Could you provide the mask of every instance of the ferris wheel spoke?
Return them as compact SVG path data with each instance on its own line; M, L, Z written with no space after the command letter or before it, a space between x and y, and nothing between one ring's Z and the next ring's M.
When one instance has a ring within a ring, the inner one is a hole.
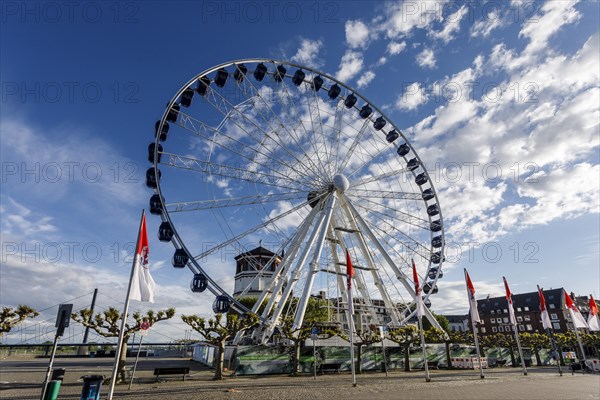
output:
M267 156L263 153L258 151L254 151L254 158L244 154L243 153L225 145L225 143L215 141L213 136L210 135L210 133L224 137L239 145L243 149L247 149L246 145L240 141L230 136L225 134L217 129L211 127L180 111L179 126L183 128L206 141L212 145L216 145L250 162L269 170L278 175L285 175L277 169L257 162L255 156L258 154L273 161L272 156ZM312 178L302 172L303 171L292 167L285 163L277 161L276 163L289 170L294 171L293 175L302 178L304 183L310 183Z
M374 213L382 215L385 218L391 219L408 224L425 231L429 231L429 224L428 220L423 219L407 213L397 210L391 210L388 206L374 201L368 198L363 197L355 202L356 206L360 207L367 211L371 211ZM382 209L391 211L394 214L386 214L378 210L373 208L374 207L380 208ZM361 203L368 203L372 206L367 208L367 205Z
M265 227L275 223L275 222L284 218L296 212L309 205L310 201L306 201L284 212L257 225L232 238L225 241L220 244L209 249L198 255L193 257L196 260L200 260L227 246L237 242L241 239Z
M388 178L404 173L408 172L409 170L405 168L399 168L399 169L392 171L387 172L382 174L363 178L352 182L351 185L353 187L364 185L382 180Z
M380 190L360 189L352 187L345 192L347 196L361 198L376 198L398 200L422 200L422 193L401 192L389 190Z
M342 126L344 110L344 103L340 100L337 104L335 111L333 129L335 149L335 161L334 166L335 170L338 170L339 160L339 153L340 147Z
M166 210L170 213L184 212L189 211L198 211L210 209L232 207L261 204L304 198L306 198L306 192L294 191L293 192L262 195L248 196L232 198L225 198L197 201L193 201L170 203L166 203L165 206Z
M323 120L321 116L319 103L320 99L315 91L310 88L305 88L308 110L311 120L312 129L316 134L316 136L320 136L324 153L324 158L327 162L323 165L327 170L327 176L333 176L330 163L329 164L328 144L323 127ZM317 152L319 151L319 147L317 144Z
M247 88L253 93L253 97L259 98L263 105L277 121L279 126L283 128L287 133L289 137L293 140L295 145L302 149L301 141L295 134L295 129L289 129L286 123L282 122L280 115L274 111L268 101L265 100L264 97L252 82L248 79L245 79L240 82L236 82L237 85L241 92L245 93L247 96ZM316 166L309 155L303 149L302 152L306 161L310 166L305 165L302 161L285 146L283 141L279 141L272 137L271 138L274 142L289 155L294 158L307 169L311 170L315 176L318 175L316 171L319 169ZM259 107L257 110L257 114L274 130L269 122L269 118L265 116Z
M297 103L291 94L285 79L283 79L280 83L282 89L284 89L291 109L293 114L297 116L297 119L305 134L308 139L310 136L308 131L302 120L302 115L295 104ZM323 177L323 183L328 177L327 173L325 170L325 163L321 159L320 154L314 142L310 140L313 150L318 162L316 166L321 177Z
M364 134L369 126L369 122L371 122L369 118L365 118L361 128L358 133L355 137L341 164L338 168L337 172L342 173L351 159L358 145Z
M214 175L230 179L246 181L263 185L282 188L287 190L292 189L301 189L293 187L294 184L298 185L298 182L288 178L260 172L256 171L252 171L245 168L203 161L188 156L184 156L168 153L162 153L169 158L168 162L161 162L162 165L198 172L207 175Z

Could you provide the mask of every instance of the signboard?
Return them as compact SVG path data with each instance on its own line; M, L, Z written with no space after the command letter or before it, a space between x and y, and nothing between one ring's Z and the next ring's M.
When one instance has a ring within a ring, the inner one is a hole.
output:
M311 338L314 342L315 341L318 339L318 335L319 331L317 327L312 327L311 332Z
M63 336L65 328L69 326L70 319L73 307L73 304L61 304L59 307L56 320L55 326L57 329L56 336Z
M139 331L140 336L147 336L149 331L150 325L148 322L142 322L140 325L141 330Z

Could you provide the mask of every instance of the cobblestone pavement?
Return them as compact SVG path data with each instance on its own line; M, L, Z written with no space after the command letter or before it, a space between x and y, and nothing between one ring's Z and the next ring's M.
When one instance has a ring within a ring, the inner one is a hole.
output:
M357 375L357 387L352 387L350 373L318 375L316 380L311 376L290 377L286 376L232 377L216 382L211 380L213 372L197 363L182 359L150 359L141 360L131 391L124 385L118 385L114 398L126 400L159 399L255 400L288 399L308 400L343 399L377 400L398 399L471 399L475 400L492 399L512 400L517 399L539 400L558 399L600 399L600 374L566 374L560 377L554 368L531 368L527 377L519 369L505 368L486 370L486 379L480 379L476 371L431 371L432 382L425 382L423 371L406 372L392 371L388 377L378 371ZM0 398L4 400L29 399L38 399L48 360L0 361ZM111 359L57 359L54 368L67 368L65 381L61 389L59 399L79 399L82 384L78 377L88 374L99 374L110 375ZM155 366L190 366L191 373L184 383L178 375L156 382L152 374ZM103 399L107 390L106 385L103 389Z

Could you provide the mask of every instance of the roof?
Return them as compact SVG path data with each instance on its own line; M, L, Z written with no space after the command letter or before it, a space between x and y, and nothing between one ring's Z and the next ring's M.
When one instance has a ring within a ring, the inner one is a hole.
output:
M271 257L275 255L273 252L261 246L259 246L247 252L242 253L235 257L235 261L236 260L250 256L265 256L270 258Z
M539 311L540 304L538 291L512 295L514 308L523 308L528 307L530 311ZM509 306L504 295L500 297L488 298L487 299L477 300L478 306L478 310L481 315L490 315L492 310L505 309ZM547 305L554 304L556 309L562 309L565 302L564 297L564 289L562 288L543 290L543 292Z

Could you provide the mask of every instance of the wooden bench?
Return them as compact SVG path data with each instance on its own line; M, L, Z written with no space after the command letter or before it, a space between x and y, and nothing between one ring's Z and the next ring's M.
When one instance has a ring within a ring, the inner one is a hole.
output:
M323 375L326 371L331 372L339 373L339 370L341 366L341 363L324 363L319 365L319 372Z
M182 375L183 377L183 381L185 381L185 378L188 373L189 375L189 367L160 367L154 369L154 374L156 378L157 383L159 379L159 376L164 375Z

